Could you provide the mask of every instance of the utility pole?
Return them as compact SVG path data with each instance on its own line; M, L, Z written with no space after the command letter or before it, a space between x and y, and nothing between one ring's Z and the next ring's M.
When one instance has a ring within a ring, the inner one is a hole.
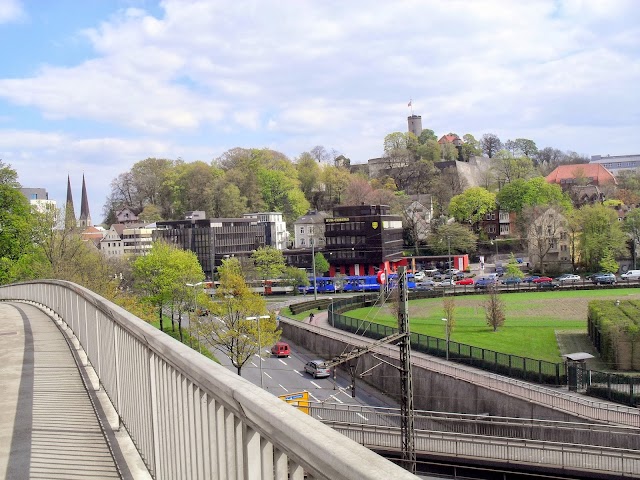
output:
M401 367L401 425L402 447L402 459L404 463L404 468L415 474L416 470L415 433L413 399L411 360L411 353L408 310L408 292L406 271L406 267L402 266L398 269L399 302L398 313L398 330L403 336L399 343Z
M312 251L312 256L313 278L314 300L317 300L317 288L316 273L315 256L314 243L314 239L313 237L309 240L311 241Z

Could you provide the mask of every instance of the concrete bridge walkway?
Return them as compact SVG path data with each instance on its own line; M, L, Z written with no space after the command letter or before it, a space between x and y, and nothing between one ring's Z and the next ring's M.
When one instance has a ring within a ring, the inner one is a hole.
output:
M98 388L97 380L91 369L85 368L86 358L75 348L66 331L42 311L29 304L0 302L0 477L13 480L28 479L88 479L151 478L147 472L124 428L118 429L118 419L103 391Z

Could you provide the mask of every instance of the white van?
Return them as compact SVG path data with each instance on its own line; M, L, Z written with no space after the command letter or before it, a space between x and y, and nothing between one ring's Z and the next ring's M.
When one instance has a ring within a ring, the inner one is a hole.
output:
M640 279L640 270L628 270L628 271L620 275L621 278L627 280L636 280Z

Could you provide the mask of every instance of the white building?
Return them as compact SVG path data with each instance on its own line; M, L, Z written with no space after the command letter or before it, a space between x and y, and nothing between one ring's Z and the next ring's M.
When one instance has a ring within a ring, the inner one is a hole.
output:
M144 255L150 251L153 243L153 232L155 229L155 223L147 226L142 225L136 226L127 226L122 233L122 240L123 254L138 255Z
M310 248L312 238L315 248L324 248L326 243L325 236L325 226L324 219L330 216L327 212L319 212L315 210L311 210L298 219L294 224L294 248Z
M629 170L634 170L640 167L640 154L633 154L631 155L610 156L608 155L605 156L597 155L592 156L590 163L595 163L601 165L615 175L622 171Z
M248 213L243 215L244 218L258 218L258 224L264 226L265 230L265 245L270 246L279 250L285 250L288 244L289 236L287 229L286 223L283 218L283 214L278 212L260 212L256 213Z
M118 258L124 256L124 248L122 236L125 228L125 224L113 224L106 232L100 243L100 250L106 257L113 258Z

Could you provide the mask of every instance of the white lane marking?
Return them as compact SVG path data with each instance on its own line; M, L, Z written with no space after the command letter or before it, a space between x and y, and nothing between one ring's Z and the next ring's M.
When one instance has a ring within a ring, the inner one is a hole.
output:
M366 421L368 421L368 418L364 416L357 412L356 411L356 415L357 415Z
M323 388L315 382L313 381L311 381L311 385L312 384L318 388L319 389Z
M287 363L281 359L278 360L285 365L287 365Z
M280 384L279 385L280 387L287 392L288 392L288 389L283 386Z
M260 354L258 353L254 353L255 356L260 357Z
M320 400L311 393L309 391L309 396L316 402L320 403Z
M252 360L251 364L255 367L257 367L257 366Z
M303 372L302 374L301 372L297 370L293 370L293 371L301 376L303 376Z
M351 394L347 392L345 388L343 387L339 387L339 391L349 397L351 397Z
M334 395L330 395L332 398L341 404L345 403L339 399Z
M263 372L263 374L267 376L268 378L272 379L272 378L267 372Z

